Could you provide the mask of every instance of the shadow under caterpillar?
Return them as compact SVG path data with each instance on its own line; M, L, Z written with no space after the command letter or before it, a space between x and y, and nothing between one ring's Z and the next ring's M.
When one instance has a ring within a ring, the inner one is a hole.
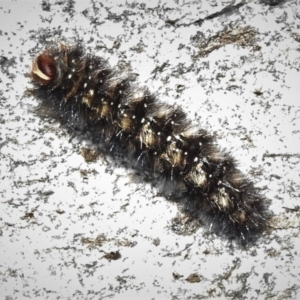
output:
M133 166L151 174L154 181L164 181L163 192L176 198L183 207L186 214L192 218L198 218L216 233L237 239L243 244L256 239L268 226L270 220L269 201L260 193L251 180L240 171L231 155L222 151L216 146L215 138L204 129L194 127L180 107L162 103L144 87L140 87L133 82L131 74L109 66L106 60L86 53L82 45L53 44L35 58L30 76L35 88L30 90L30 94L41 100L41 107L52 117L69 126L76 126L82 129L88 129L92 134L93 140L114 156L121 154L129 160Z

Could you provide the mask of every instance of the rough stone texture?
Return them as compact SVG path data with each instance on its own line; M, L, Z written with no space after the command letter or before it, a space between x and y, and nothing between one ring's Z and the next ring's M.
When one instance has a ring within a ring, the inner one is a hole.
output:
M261 1L245 2L193 1L137 1L18 1L3 1L0 5L0 87L0 173L1 177L0 192L0 299L175 299L299 299L299 207L300 111L299 107L300 57L300 1ZM112 65L120 61L130 64L142 85L146 85L164 101L181 105L193 120L218 136L220 146L229 149L239 162L242 171L251 175L272 202L271 208L274 213L274 230L267 233L256 244L246 249L212 234L197 224L187 224L175 205L159 195L145 176L115 163L100 153L99 159L86 162L84 156L93 154L88 138L75 132L68 132L50 119L41 119L34 114L37 99L25 97L24 92L30 85L26 76L30 69L33 57L45 47L45 43L64 39L81 39L91 52L109 59Z

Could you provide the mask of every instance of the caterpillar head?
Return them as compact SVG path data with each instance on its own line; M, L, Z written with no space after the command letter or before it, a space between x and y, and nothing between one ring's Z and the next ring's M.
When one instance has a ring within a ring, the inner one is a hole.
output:
M46 50L37 56L33 62L32 69L30 73L30 76L33 82L34 83L39 86L50 86L53 88L59 84L68 66L68 62L70 53L73 49L62 43L58 45L56 44L51 44Z
M36 84L43 85L47 85L51 83L55 80L57 73L57 67L56 63L55 58L46 52L41 54L34 60L32 68L30 75L32 79Z

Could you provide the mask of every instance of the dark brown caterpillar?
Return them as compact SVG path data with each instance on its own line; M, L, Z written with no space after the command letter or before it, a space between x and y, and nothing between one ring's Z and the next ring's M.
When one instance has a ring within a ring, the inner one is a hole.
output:
M268 209L269 201L262 196L251 181L237 169L235 161L230 155L219 150L215 145L215 138L205 130L193 127L181 108L163 104L146 88L142 88L133 83L132 75L110 67L104 59L86 54L81 44L73 46L63 44L50 46L34 60L30 76L35 87L30 93L41 100L43 108L53 117L70 126L78 126L91 132L94 140L113 155L121 154L129 159L135 167L151 173L155 182L163 181L163 192L180 202L189 216L195 218L200 218L209 228L230 238L235 238L244 243L256 238L267 228L270 217Z

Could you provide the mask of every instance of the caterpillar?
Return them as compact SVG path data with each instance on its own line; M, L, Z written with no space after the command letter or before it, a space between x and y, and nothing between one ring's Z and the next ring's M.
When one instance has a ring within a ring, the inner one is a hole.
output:
M91 133L93 141L115 158L121 154L136 168L150 174L154 183L163 182L161 189L165 195L178 201L189 218L197 218L211 230L230 239L234 239L244 244L257 239L266 229L270 220L269 201L255 186L253 182L237 168L237 163L231 155L217 147L215 137L204 129L193 126L180 106L173 106L163 103L145 87L141 87L134 82L132 74L117 67L112 68L105 59L86 53L82 44L54 44L50 45L34 59L31 71L29 75L33 86L29 93L40 100L40 106L52 117L69 127L78 127L82 130L86 129Z

